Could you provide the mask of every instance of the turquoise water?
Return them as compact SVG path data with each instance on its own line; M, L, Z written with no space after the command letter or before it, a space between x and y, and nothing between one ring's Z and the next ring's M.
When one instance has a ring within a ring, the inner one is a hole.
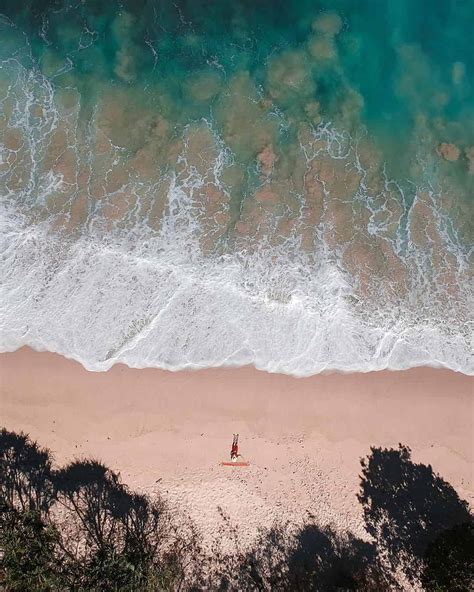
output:
M1 189L6 229L4 347L11 350L25 343L73 356L92 369L105 369L118 360L130 365L175 368L252 363L264 369L303 375L328 369L363 370L430 364L471 372L469 254L473 236L474 156L474 53L471 49L474 1L369 0L281 1L5 2L0 3Z

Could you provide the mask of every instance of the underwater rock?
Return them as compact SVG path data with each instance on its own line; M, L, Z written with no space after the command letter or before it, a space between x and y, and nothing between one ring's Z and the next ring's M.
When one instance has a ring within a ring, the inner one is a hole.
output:
M447 161L453 162L458 160L460 155L460 149L456 145L449 143L440 143L436 150L439 156L443 157Z
M3 135L3 143L6 149L13 151L18 151L21 147L23 143L23 137L21 131L17 129L13 128L8 128Z
M266 88L271 98L281 104L289 106L299 103L300 99L305 97L309 99L314 95L315 89L314 81L311 75L310 65L303 51L286 51L271 59L268 68L267 75Z
M255 194L255 200L262 204L279 204L279 197L277 193L273 189L271 186L264 186L258 190Z
M260 169L265 176L270 175L274 165L276 158L276 156L273 150L273 145L269 144L259 153L257 157Z
M336 13L332 12L328 12L321 15L313 22L312 26L313 30L324 35L334 36L338 34L342 27L343 23L341 17Z
M332 60L336 59L337 55L337 51L332 38L328 36L315 36L310 39L308 46L308 50L312 57L322 61Z

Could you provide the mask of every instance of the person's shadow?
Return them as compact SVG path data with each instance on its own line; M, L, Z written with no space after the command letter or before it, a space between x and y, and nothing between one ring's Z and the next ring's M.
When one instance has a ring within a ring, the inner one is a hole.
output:
M466 523L472 520L467 503L460 499L453 487L433 471L432 466L415 463L411 460L411 449L400 444L398 449L371 448L371 454L361 461L362 469L359 500L362 505L367 530L374 538L380 551L384 553L393 569L401 567L412 581L420 572L420 563L429 545L445 531L456 525Z

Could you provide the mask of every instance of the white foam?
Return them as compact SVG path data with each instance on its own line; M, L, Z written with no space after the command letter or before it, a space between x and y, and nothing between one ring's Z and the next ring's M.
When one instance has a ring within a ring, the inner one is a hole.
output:
M412 315L377 315L377 323L371 322L370 313L354 307L350 300L351 288L339 267L326 261L318 266L295 268L282 252L277 269L269 260L275 258L275 252L187 261L182 252L174 254L172 246L157 256L147 257L84 239L66 246L48 234L45 227L20 226L18 220L3 218L1 319L2 351L12 351L26 344L38 350L54 351L79 361L90 370L106 370L119 361L133 367L149 366L172 369L252 364L261 369L303 376L328 370L363 371L406 368L423 365L441 366L472 374L472 360L468 343L456 329L428 321L413 322ZM276 287L289 296L286 301L271 299Z
M82 363L88 370L105 371L118 361L133 367L158 367L172 370L252 364L262 370L305 376L331 370L350 372L408 368L425 365L444 367L469 374L473 374L472 335L468 327L468 313L472 298L464 255L446 228L446 219L439 213L438 225L449 249L458 259L458 296L454 307L434 278L429 251L419 251L406 235L404 247L400 235L393 240L393 247L407 268L411 283L408 296L395 300L381 289L378 300L362 302L354 280L343 267L340 257L325 244L319 228L313 229L319 245L317 253L302 252L297 232L279 245L263 241L257 250L243 238L222 255L203 255L199 245L199 207L193 195L209 178L219 185L222 171L229 163L229 151L216 140L221 150L205 178L196 171L186 169L180 176L171 172L167 213L159 232L153 231L144 219L131 219L128 226L104 232L100 210L96 211L77 237L66 237L51 230L54 219L32 222L26 214L59 183L33 167L29 183L22 195L5 194L1 218L2 241L0 311L1 351L12 351L24 345L63 354ZM314 130L314 139L326 141L325 153L347 161L347 166L358 167L357 152L346 134L340 134L327 123ZM30 133L32 159L39 163L43 144L56 123L49 89L43 100L50 108L44 129ZM361 183L356 199L364 199L374 215L376 204ZM138 196L157 189L142 182L133 189ZM310 145L302 147L309 162L319 154ZM376 234L385 230L372 219L368 230ZM34 124L18 116L17 125L27 130ZM24 89L38 81L21 80Z

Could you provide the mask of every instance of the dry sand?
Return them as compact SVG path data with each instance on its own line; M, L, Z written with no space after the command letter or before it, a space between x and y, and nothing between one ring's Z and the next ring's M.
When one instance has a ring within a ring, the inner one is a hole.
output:
M383 372L363 374L331 374L302 379L264 373L251 368L206 370L174 373L153 369L136 370L119 365L105 373L90 373L77 363L50 353L38 353L25 348L14 353L1 355L0 424L12 430L23 430L52 450L58 464L77 457L96 457L121 473L123 480L131 486L151 493L158 490L191 515L210 540L219 533L222 525L218 506L251 538L259 526L268 526L275 518L299 522L310 514L323 525L332 523L364 537L363 522L357 496L361 457L369 453L370 446L397 446L399 441L412 447L414 461L428 463L473 505L473 401L472 378L444 370L424 368L401 372ZM228 457L232 434L239 432L242 455L252 463L248 468L221 467L218 463Z

